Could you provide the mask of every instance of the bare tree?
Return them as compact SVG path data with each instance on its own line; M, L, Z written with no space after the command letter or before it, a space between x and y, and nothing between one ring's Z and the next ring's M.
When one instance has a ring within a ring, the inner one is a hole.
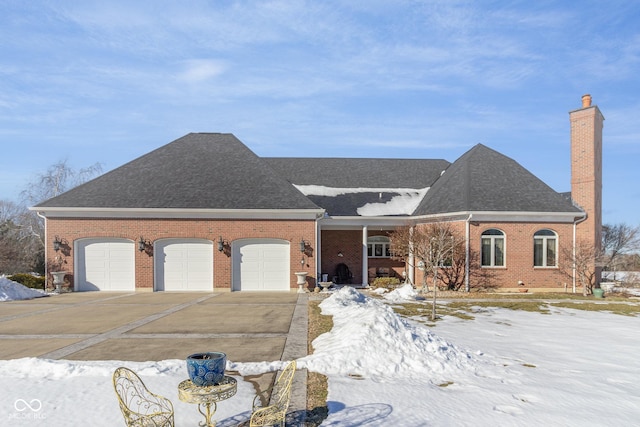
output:
M601 262L601 252L596 251L594 245L584 241L580 241L576 243L575 248L570 246L562 246L560 253L561 257L558 267L562 273L573 280L578 282L582 287L584 296L591 294L597 279L596 274L597 272L596 265Z
M398 227L389 235L391 244L390 245L390 250L392 258L405 262L405 271L415 268L415 264L411 255L413 229L411 225ZM405 282L414 285L411 281L411 275L407 274L405 278Z
M436 304L438 283L441 279L439 273L453 264L453 258L456 252L464 252L464 241L448 222L435 222L437 223L421 224L410 227L402 227L391 233L390 238L392 243L391 250L395 255L414 259L419 267L423 268L425 273L423 278L422 291L428 293L428 287L426 283L426 276L431 275L432 279L433 295L432 320L436 319Z
M611 225L603 225L602 230L602 246L604 270L613 271L615 280L615 271L620 271L626 254L640 250L640 227L632 227L623 223Z
M26 189L21 192L21 196L23 203L27 206L32 206L56 196L57 196L70 189L81 184L98 175L103 171L100 162L93 165L76 171L69 166L66 160L62 160L49 167L45 173L38 174L34 181L28 183ZM44 221L33 212L29 211L22 223L25 232L29 232L39 240L42 246L44 246Z
M467 263L465 245L463 239L458 239L457 244L453 247L451 256L447 265L440 270L440 278L445 287L446 290L458 291L465 283ZM470 251L469 256L470 254L469 266L473 266L474 251Z
M34 212L28 210L26 206L32 206L57 195L87 181L102 172L101 164L97 163L87 168L76 171L69 167L66 161L61 161L48 168L46 172L38 175L21 193L21 203L15 203L11 201L0 201L0 273L10 273L32 271L44 273L45 269L44 250L44 221Z
M25 225L25 221L30 217L30 213L24 206L16 204L12 201L0 200L0 273L9 274L28 271L40 271L42 268L42 257L40 253L40 246L35 236L30 233Z
M96 163L86 168L80 169L76 171L67 164L67 160L62 160L48 167L46 172L37 175L34 181L28 183L26 189L22 191L21 196L22 200L27 206L31 206L61 194L66 191L85 182L102 173L102 167L100 163Z

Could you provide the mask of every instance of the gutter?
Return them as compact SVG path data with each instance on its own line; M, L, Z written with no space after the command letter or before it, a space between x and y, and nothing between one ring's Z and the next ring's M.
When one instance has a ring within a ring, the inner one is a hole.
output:
M44 289L46 292L46 283L48 275L48 270L47 272L48 264L48 250L47 243L46 245L48 235L47 232L47 218L43 215L42 215L40 211L35 212L37 216L43 219L44 223L44 240L43 242L45 255L44 264L45 282Z

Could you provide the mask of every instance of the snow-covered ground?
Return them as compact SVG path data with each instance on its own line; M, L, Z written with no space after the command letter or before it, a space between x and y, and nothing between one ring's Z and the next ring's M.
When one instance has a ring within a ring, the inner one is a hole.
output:
M552 309L552 315L493 308L474 310L475 321L447 318L431 329L395 315L388 305L403 298L412 298L412 293L404 290L386 300L374 299L345 287L321 303L322 312L333 316L334 328L314 341L314 354L298 360L298 366L329 375L329 413L322 426L344 427L393 425L402 426L523 426L556 425L571 426L638 425L640 418L640 341L638 337L640 318L567 309ZM92 362L60 361L26 358L0 362L0 425L13 426L111 426L123 424L111 383L112 372L118 366L125 365L137 371L151 390L171 399L175 407L176 426L194 425L202 420L195 407L178 401L176 386L187 376L184 361L139 362L113 361ZM238 377L238 394L231 399L220 403L215 417L219 426L234 426L248 418L254 391L252 385ZM235 363L229 360L228 367L245 375L279 369L283 362Z
M31 299L46 296L46 294L42 291L26 287L16 282L9 280L6 276L2 275L0 278L0 301L22 300L27 299Z

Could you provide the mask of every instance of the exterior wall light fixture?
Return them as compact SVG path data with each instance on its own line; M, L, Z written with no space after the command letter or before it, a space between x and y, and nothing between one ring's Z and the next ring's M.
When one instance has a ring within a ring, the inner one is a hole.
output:
M140 236L138 243L138 250L141 252L145 251L146 249L151 243L149 240L146 240L142 237L144 236Z
M218 251L220 252L224 251L225 247L229 245L228 241L223 239L221 235L218 240L217 245Z
M62 249L70 243L65 239L61 239L60 236L57 236L53 238L53 250L57 252L61 249Z
M57 252L59 251L61 246L63 243L59 236L56 235L54 238L53 243L53 248L55 252Z

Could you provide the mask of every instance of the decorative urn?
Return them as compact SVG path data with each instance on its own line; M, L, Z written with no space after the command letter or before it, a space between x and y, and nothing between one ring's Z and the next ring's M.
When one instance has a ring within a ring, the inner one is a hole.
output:
M304 285L306 285L306 278L308 274L308 272L296 272L294 273L297 277L298 293L304 293Z
M67 272L63 271L54 271L56 272L51 272L51 274L53 278L53 283L57 292L61 292L61 287L64 282L64 278Z
M216 385L221 382L224 376L226 365L226 354L221 352L205 352L201 353L196 353L188 356L186 360L187 368L190 380L197 386L206 387Z

